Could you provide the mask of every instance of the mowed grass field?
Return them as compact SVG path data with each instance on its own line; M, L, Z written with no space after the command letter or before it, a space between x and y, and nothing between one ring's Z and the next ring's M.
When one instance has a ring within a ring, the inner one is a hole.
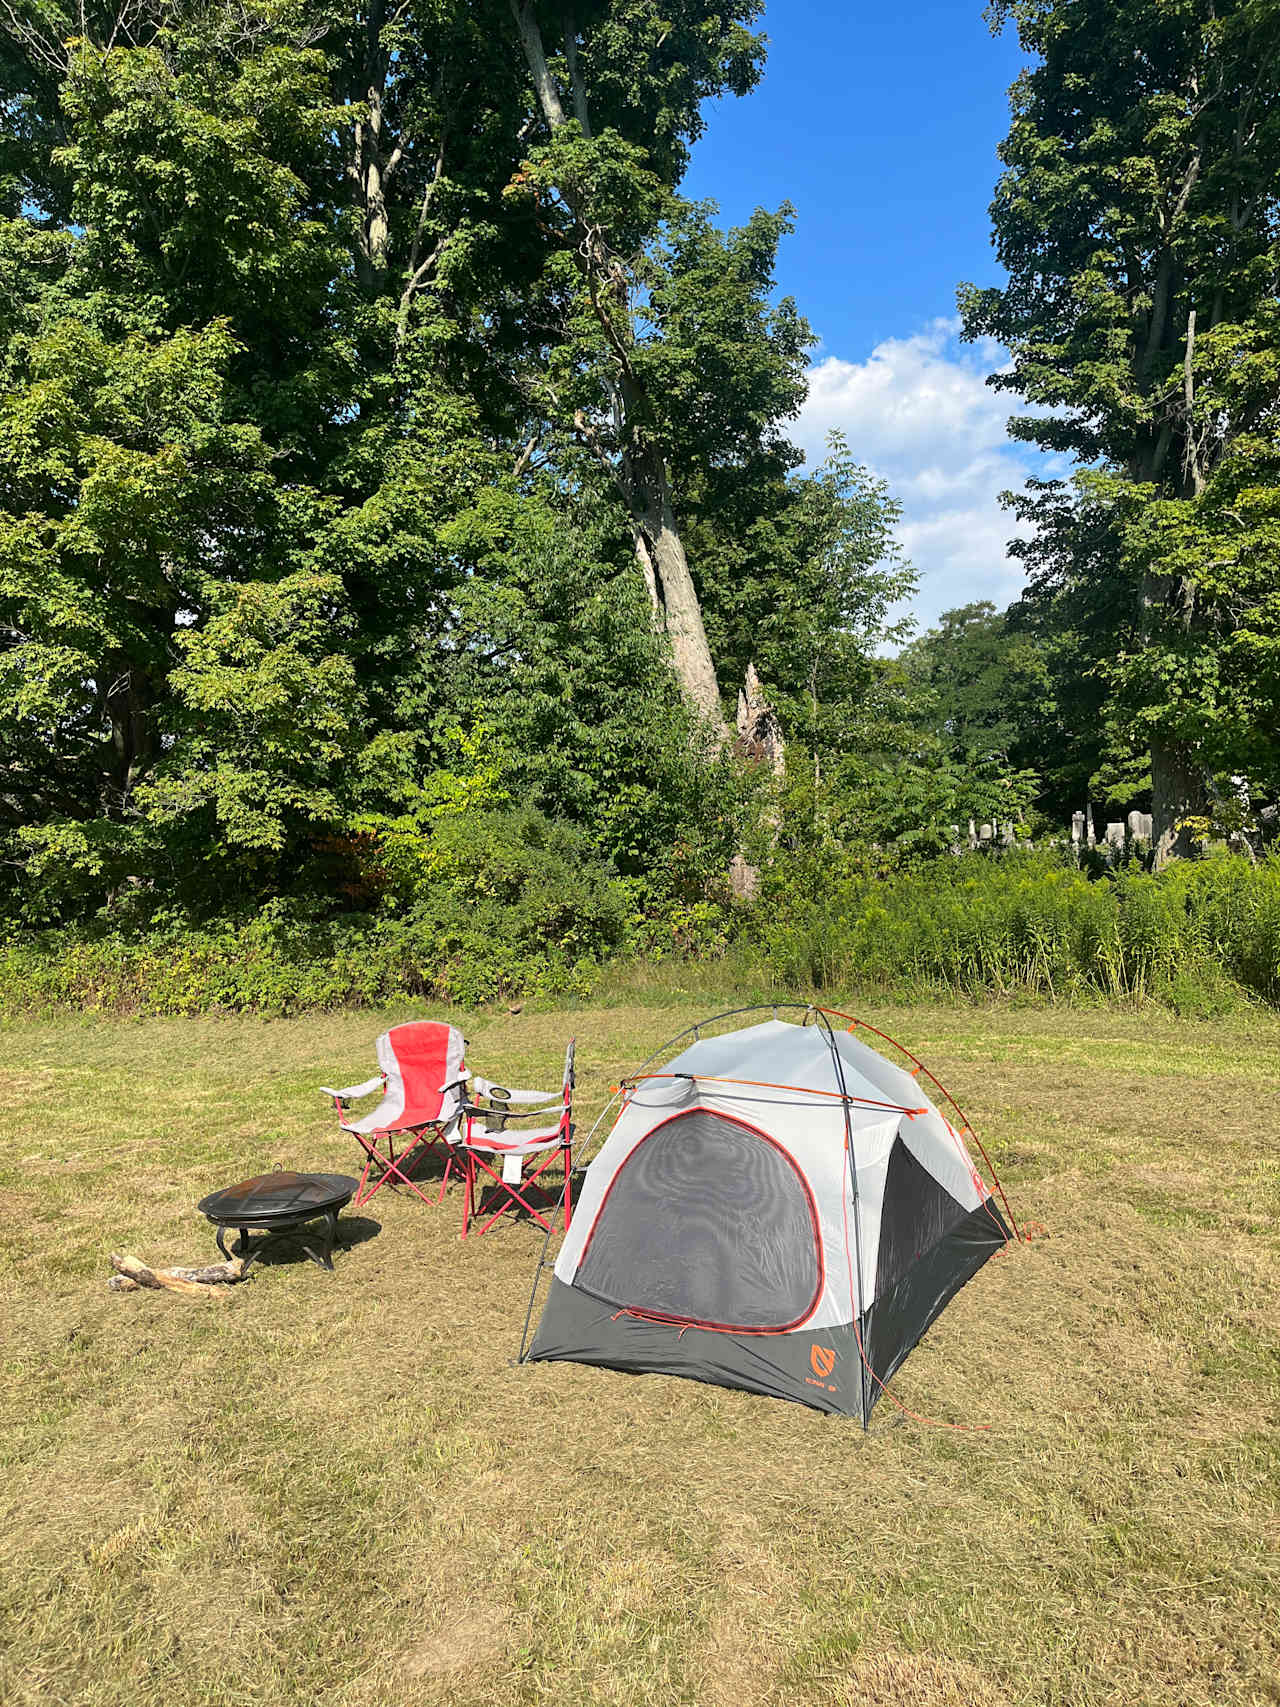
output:
M111 1707L576 1703L785 1703L976 1707L999 1703L1255 1703L1280 1701L1280 1023L1272 1015L1192 1024L1141 1012L864 1008L921 1054L965 1103L1021 1213L1047 1234L992 1261L947 1309L892 1383L910 1409L986 1431L925 1426L880 1403L870 1429L744 1393L566 1365L513 1365L540 1235L516 1222L462 1244L457 1192L438 1210L382 1192L331 1276L302 1260L264 1266L224 1304L106 1291L108 1251L127 1248L156 1263L215 1260L214 1237L193 1206L208 1191L276 1164L352 1172L353 1152L315 1086L366 1077L375 1033L397 1015L320 1015L285 1022L63 1019L0 1031L0 1285L3 1289L0 1701ZM581 1130L620 1072L706 1009L671 1006L469 1016L470 1063L493 1077L554 1086L568 1032L578 1034Z

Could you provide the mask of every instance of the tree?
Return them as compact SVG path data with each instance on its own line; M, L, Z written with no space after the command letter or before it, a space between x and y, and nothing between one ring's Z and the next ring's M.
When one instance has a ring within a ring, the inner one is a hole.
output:
M1193 825L1205 814L1210 773L1222 760L1244 762L1226 733L1235 720L1214 661L1227 637L1260 620L1259 643L1235 647L1245 675L1271 667L1270 614L1247 560L1257 529L1231 500L1273 457L1278 373L1273 360L1277 274L1275 228L1280 180L1280 12L1267 0L1070 0L996 0L994 23L1013 19L1024 47L1040 61L1013 86L1013 125L1000 153L1006 167L992 210L999 257L1010 276L1004 288L961 290L966 335L995 337L1013 352L1011 366L990 381L1053 412L1013 420L1010 431L1095 466L1092 501L1115 506L1116 574L1131 585L1138 642L1116 658L1113 691L1148 750L1158 861L1189 849Z
M623 8L596 0L573 11L528 0L508 0L546 135L511 188L539 200L542 226L556 245L546 276L559 310L558 358L532 398L541 413L572 427L597 459L623 506L654 614L669 640L675 670L689 701L712 728L727 736L716 672L677 514L673 474L673 424L683 408L724 429L726 394L707 391L705 355L733 294L718 284L704 313L683 278L715 283L707 265L711 236L705 217L680 206L672 194L701 123L700 102L728 90L743 94L758 77L762 43L746 27L761 11L760 0L716 5L697 0L661 7L651 0ZM771 317L763 305L769 277L757 271L746 304L737 299L737 329L749 339L744 371L762 348L770 353L783 414L799 408L799 356L807 339L788 303ZM773 259L763 223L741 234L723 280L728 284L750 250ZM747 433L777 421L777 407L763 423L746 408ZM548 62L544 30L553 24L558 65ZM732 343L720 344L721 367L734 368ZM729 423L727 438L740 440L743 428ZM665 256L657 243L664 225L669 237Z
M938 626L912 641L899 659L918 697L922 722L938 739L949 763L964 779L971 801L966 816L1020 817L1029 798L1042 793L1041 771L1054 762L1044 737L1054 718L1052 683L1043 648L1028 633L1011 626L1009 617L986 600L943 612Z
M990 601L979 601L943 612L937 627L916 638L904 651L901 658L909 676L931 692L937 727L954 745L959 754L978 761L1007 758L1019 735L1021 686L1017 676L1029 647L1010 637L1007 619Z
M1124 740L1113 709L1112 676L1117 660L1139 643L1141 615L1138 585L1122 563L1117 518L1108 497L1087 480L1076 483L1031 480L1010 502L1026 531L1010 543L1010 554L1022 560L1028 578L1024 593L1006 612L1007 632L1030 643L1042 682L1020 698L1018 716L1018 760L1034 769L1042 781L1039 807L1058 827L1092 798L1148 808L1150 797L1150 749L1136 753L1132 740Z
M376 896L386 848L430 842L444 804L526 802L578 825L639 893L692 893L724 872L749 790L726 745L716 666L743 671L757 648L780 693L855 698L866 675L862 618L881 595L867 551L884 535L885 496L853 471L798 479L784 426L800 405L808 329L772 278L786 208L726 232L677 190L708 97L751 87L761 61L757 0L584 0L575 10L538 0L365 0L345 13L311 0L15 0L0 10L0 95L10 121L0 149L0 826L31 915L248 906L277 895Z

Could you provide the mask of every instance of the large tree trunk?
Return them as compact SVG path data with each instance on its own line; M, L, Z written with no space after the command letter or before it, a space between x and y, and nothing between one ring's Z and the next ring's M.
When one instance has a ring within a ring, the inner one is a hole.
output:
M659 449L646 441L643 425L644 398L633 371L622 371L607 401L619 425L628 477L614 480L628 510L638 563L644 575L656 627L669 638L673 667L685 697L724 744L730 740L699 602L675 518L667 466ZM537 100L547 126L554 132L568 122L565 107L547 62L539 25L530 0L509 0ZM576 220L582 240L576 251L579 267L591 277L617 270L605 233L586 226L572 184L561 187L565 200ZM575 116L585 135L590 135L586 93L577 59L572 21L566 20L566 56L573 79L572 99ZM580 434L591 431L579 415L576 421Z
M657 501L636 516L648 559L654 566L660 586L662 620L671 650L673 666L687 699L722 738L729 739L715 669L709 648L699 602L682 541L675 524L664 468L650 484L649 496Z
M1185 819L1206 816L1208 809L1206 777L1199 757L1192 748L1183 743L1153 739L1151 749L1152 795L1152 834L1155 870L1160 870L1173 859L1189 857L1194 851L1193 838L1185 826Z
M99 791L99 811L107 817L122 818L130 814L134 790L151 768L159 748L154 709L160 697L148 670L137 657L117 653L108 660L104 673L107 683L102 705L110 725L110 744L105 756Z

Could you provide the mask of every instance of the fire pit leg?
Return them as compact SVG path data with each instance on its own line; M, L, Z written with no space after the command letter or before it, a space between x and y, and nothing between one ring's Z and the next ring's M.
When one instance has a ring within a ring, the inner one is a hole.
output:
M228 1262L234 1257L242 1259L243 1264L242 1275L247 1274L251 1264L259 1253L252 1248L248 1229L242 1228L237 1229L237 1237L231 1250L227 1249L226 1236L229 1229L223 1226L216 1226L216 1244Z
M336 1237L337 1209L331 1209L324 1214L325 1225L322 1241L321 1251L319 1255L312 1249L311 1245L304 1240L299 1241L309 1257L320 1266L331 1272L333 1271L332 1254Z

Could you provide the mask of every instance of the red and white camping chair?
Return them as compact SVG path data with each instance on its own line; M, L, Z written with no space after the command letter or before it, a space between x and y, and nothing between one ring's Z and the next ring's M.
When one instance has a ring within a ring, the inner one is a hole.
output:
M484 1098L489 1106L467 1105L459 1149L467 1172L462 1238L466 1238L473 1222L481 1222L476 1232L487 1233L503 1214L523 1211L550 1233L561 1208L565 1230L571 1220L572 1120L575 1040L570 1040L566 1052L561 1100L551 1101L555 1093L507 1089L478 1077L471 1080L474 1095ZM556 1123L527 1130L512 1129L508 1123L557 1113ZM558 1191L543 1177L549 1169L563 1176ZM496 1122L496 1129L487 1129L485 1122Z
M342 1131L352 1134L366 1155L354 1205L366 1204L383 1185L405 1186L425 1203L430 1201L410 1176L409 1167L416 1168L431 1150L442 1146L446 1161L436 1203L442 1202L451 1174L465 1172L456 1148L462 1125L467 1071L464 1057L465 1041L459 1029L440 1022L412 1022L391 1028L376 1040L380 1073L362 1084L341 1088L321 1087L335 1103ZM382 1100L366 1115L355 1121L347 1118L348 1105L381 1090Z

